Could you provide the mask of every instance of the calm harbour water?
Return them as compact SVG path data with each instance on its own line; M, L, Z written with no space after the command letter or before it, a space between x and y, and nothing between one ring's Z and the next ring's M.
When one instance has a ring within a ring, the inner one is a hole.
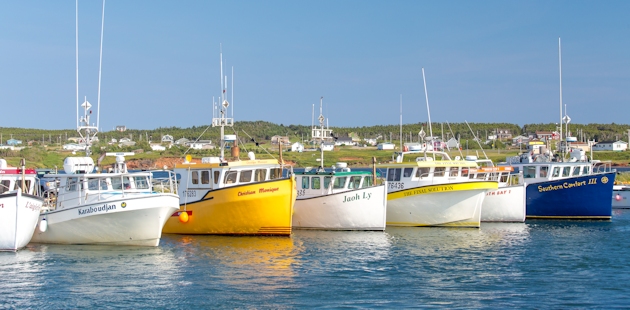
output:
M155 248L92 246L73 246L30 244L18 253L0 253L0 308L276 308L388 308L411 307L436 308L629 308L630 301L630 210L614 210L613 220L608 222L588 221L531 221L509 224L483 223L480 229L419 228L389 228L384 232L296 231L291 238L164 235L160 246Z

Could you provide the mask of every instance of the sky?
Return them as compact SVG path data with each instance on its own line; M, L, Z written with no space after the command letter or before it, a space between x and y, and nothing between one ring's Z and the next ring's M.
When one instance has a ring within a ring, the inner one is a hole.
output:
M428 121L427 98L432 122L506 123L523 124L561 122L560 98L573 124L604 123L629 124L630 117L630 1L509 1L425 1L321 0L311 1L109 0L105 3L100 104L98 108L99 59L102 1L78 1L79 101L86 99L93 105L92 123L98 120L101 131L108 131L119 125L144 130L166 127L206 126L211 124L213 104L221 95L220 53L222 49L224 74L228 81L227 94L235 121L267 121L279 124L311 125L313 109L317 118L321 96L329 126L350 127L399 124L401 111L404 124ZM75 0L1 0L0 5L0 106L4 112L0 126L45 129L76 129L76 109ZM562 81L559 68L559 38L561 38Z

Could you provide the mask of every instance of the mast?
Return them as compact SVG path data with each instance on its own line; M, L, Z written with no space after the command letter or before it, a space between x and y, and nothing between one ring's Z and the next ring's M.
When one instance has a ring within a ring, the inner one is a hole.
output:
M400 96L400 137L399 135L400 143L400 148L402 152L403 150L403 146L402 129L402 93Z
M98 113L97 116L97 121L96 125L90 125L90 117L92 113L91 109L92 105L88 102L86 96L83 104L80 105L83 109L84 115L79 118L78 92L79 92L78 85L78 0L76 2L76 71L76 92L77 96L76 100L77 104L77 131L79 135L85 143L85 148L86 156L90 156L92 154L91 149L91 142L95 139L98 132ZM101 37L99 69L98 90L97 99L98 101L97 114L100 110L100 97L102 62L102 48L103 40L104 16L105 0L103 0L102 22Z
M429 127L429 131L431 144L431 150L433 150L433 138L432 127L431 122L429 105L428 96L427 90L426 83L424 68L422 68L423 81L425 93L425 98L427 107ZM435 153L434 156L435 158Z
M562 128L563 116L562 85L562 69L561 48L561 39L559 36L558 40L559 62L559 92L560 100L559 98L560 114L560 124L559 122L560 128L559 145L561 149L561 158L564 158L564 147L562 147L562 142L563 132Z

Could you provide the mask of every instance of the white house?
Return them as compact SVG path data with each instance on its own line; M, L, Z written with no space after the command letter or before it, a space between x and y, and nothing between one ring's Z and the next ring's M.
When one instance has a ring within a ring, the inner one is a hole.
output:
M63 149L66 150L70 150L75 151L80 150L84 150L86 146L83 144L84 145L74 143L71 143L63 145Z
M158 144L151 144L150 146L153 151L165 151L166 149L166 147L162 145Z
M324 151L333 151L334 149L334 144L329 142L325 142L319 147Z
M161 142L163 143L167 143L172 144L174 140L173 137L173 136L166 134L161 137Z
M456 138L452 137L446 142L446 147L449 149L459 149L460 145L458 140Z
M619 140L614 142L610 141L604 141L597 143L593 146L593 151L625 151L628 147L628 143L624 141Z
M377 139L375 138L364 138L365 144L373 146L377 144Z
M190 147L190 148L199 150L202 149L210 149L214 148L211 144L211 140L199 140L195 142L190 142L186 144Z
M304 145L298 142L296 142L291 145L291 151L294 152L303 152L304 148Z
M378 144L377 147L378 150L393 150L395 148L395 144L387 142L383 142Z
M351 137L338 137L336 141L335 140L335 145L338 146L344 145L348 146L353 145L353 146L357 144L355 143Z

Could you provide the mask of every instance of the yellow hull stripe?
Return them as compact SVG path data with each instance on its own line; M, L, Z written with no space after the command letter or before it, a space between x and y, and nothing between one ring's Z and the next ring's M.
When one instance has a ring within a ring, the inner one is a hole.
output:
M292 178L241 186L223 188L218 190L210 191L202 200L184 205L180 205L180 212L186 210L190 215L187 223L180 222L178 216L172 216L167 220L162 233L189 234L253 235L290 235L292 230L292 217L295 200L297 196L295 177Z
M388 193L388 200L392 200L414 196L444 192L449 192L473 190L489 190L498 189L498 183L489 181L477 181L473 182L431 185L425 186L421 186L391 193Z

